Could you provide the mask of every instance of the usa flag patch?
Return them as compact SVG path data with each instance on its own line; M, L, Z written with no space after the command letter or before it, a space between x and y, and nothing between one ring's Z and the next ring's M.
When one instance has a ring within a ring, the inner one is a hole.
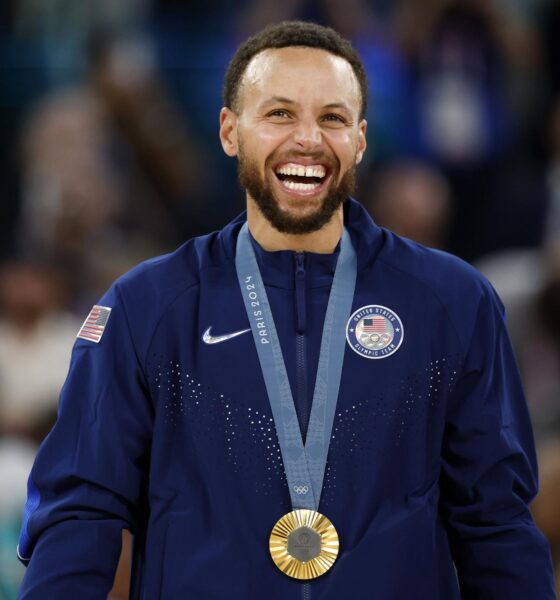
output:
M381 305L366 305L354 312L348 321L346 329L346 335L347 341L353 351L368 359L382 359L393 355L400 347L404 338L403 324L400 318L393 310Z
M109 307L94 305L79 331L77 337L83 339L97 343L100 342L106 326L112 309Z

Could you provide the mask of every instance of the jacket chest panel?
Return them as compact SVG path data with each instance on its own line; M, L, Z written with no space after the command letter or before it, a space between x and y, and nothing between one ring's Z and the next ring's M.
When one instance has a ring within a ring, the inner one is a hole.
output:
M202 474L219 489L226 479L237 493L280 498L284 504L288 497L280 449L257 353L235 278L223 273L221 296L216 285L203 287L197 304L176 307L163 324L150 361L150 386L155 397L157 420L165 438L173 440L171 458L183 471L197 463ZM422 307L406 296L386 297L369 288L358 292L352 310L374 304L388 306L401 320L405 330L404 342L393 355L380 359L371 359L359 354L346 344L342 378L325 477L322 503L337 502L358 492L363 494L365 486L375 488L378 480L393 482L393 488L385 486L386 491L402 494L431 480L437 468L445 415L445 400L457 380L461 360L443 315L424 303ZM283 351L297 344L292 320L282 317L294 310L288 307L276 322L284 341ZM298 374L293 371L294 359L290 356L285 360L293 391ZM310 335L308 348L318 349L319 341ZM337 483L342 472L346 483L343 491ZM307 369L316 368L316 361L309 360ZM203 338L210 327L210 343ZM277 298L288 298L284 289ZM320 338L314 327L313 336Z

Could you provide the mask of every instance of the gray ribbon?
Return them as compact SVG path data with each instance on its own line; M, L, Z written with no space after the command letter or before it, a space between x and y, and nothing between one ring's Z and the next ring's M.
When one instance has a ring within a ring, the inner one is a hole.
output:
M357 265L356 255L347 230L343 230L340 250L324 322L310 421L305 446L303 441L282 353L269 302L249 235L247 222L239 232L235 260L238 279L256 347L273 415L293 508L304 508L318 510L341 378L346 339L345 328L351 311L356 279Z

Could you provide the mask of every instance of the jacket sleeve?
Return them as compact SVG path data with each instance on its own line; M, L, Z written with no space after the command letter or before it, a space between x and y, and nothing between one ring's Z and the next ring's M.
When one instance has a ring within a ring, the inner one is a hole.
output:
M531 424L514 357L505 327L501 303L491 288L487 290L479 306L462 374L449 403L442 452L441 501L463 600L554 600L555 596L551 562L548 544L533 522L528 506L537 492L537 468Z
M121 529L126 528L134 532L142 509L146 483L153 413L142 368L131 337L131 330L118 287L113 287L98 304L112 309L99 343L78 338L73 351L69 373L61 393L56 424L41 446L28 481L28 493L18 550L19 557L28 567L20 591L20 598L45 600L66 598L105 599L112 585L121 547Z

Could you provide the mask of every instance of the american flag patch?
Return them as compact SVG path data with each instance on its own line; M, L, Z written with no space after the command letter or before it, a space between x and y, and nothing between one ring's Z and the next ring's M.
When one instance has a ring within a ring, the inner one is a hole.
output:
M372 318L363 318L363 326L362 331L368 333L386 333L386 325L385 318L381 316L375 316Z
M99 343L103 334L112 309L109 307L94 305L79 331L76 337L83 339Z

